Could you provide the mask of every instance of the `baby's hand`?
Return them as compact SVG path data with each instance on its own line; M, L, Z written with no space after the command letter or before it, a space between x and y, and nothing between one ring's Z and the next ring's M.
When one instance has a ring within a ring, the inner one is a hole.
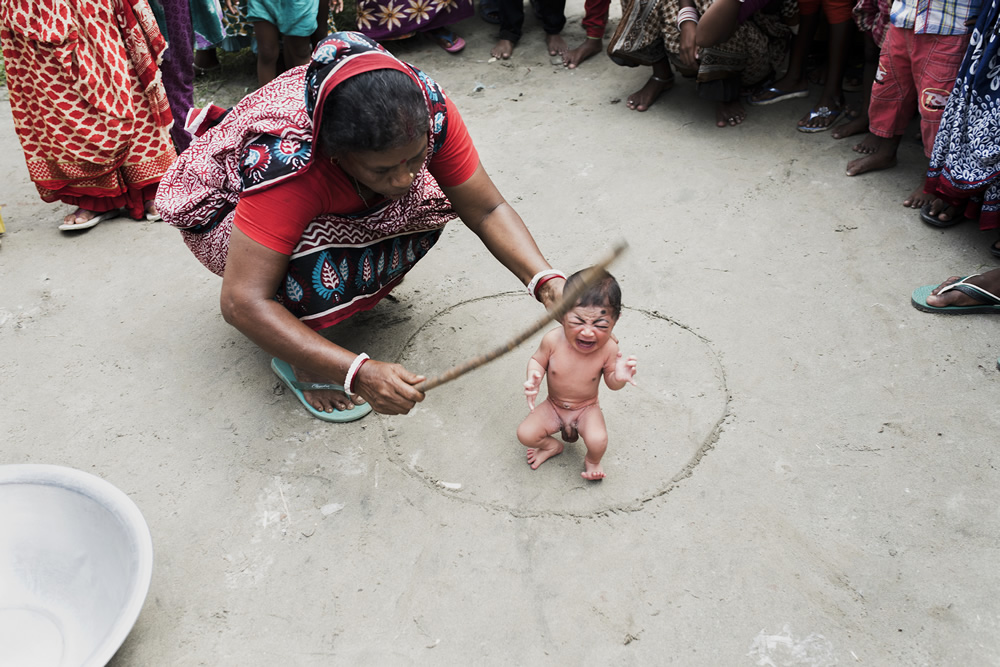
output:
M623 382L627 382L637 387L634 377L636 373L637 365L637 359L633 354L625 359L620 351L618 351L615 369L615 376L618 381Z
M529 409L529 411L533 411L535 407L535 404L540 385L542 374L537 371L532 371L529 376L528 380L524 384L524 392L527 398Z

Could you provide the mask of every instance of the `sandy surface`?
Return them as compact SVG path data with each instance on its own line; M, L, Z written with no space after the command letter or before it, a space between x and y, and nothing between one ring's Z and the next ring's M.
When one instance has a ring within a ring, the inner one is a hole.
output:
M145 513L157 558L146 608L112 665L546 664L811 665L1000 665L998 585L997 327L988 316L950 318L919 313L908 302L913 287L989 266L988 235L969 225L941 232L899 204L923 171L921 147L907 137L896 170L850 179L843 175L852 142L793 130L808 100L752 109L741 128L716 129L712 108L686 79L646 114L630 112L623 101L649 74L596 58L574 73L550 64L539 25L529 17L525 39L510 63L487 62L495 29L474 18L459 26L470 47L453 57L426 41L396 44L396 51L441 81L463 112L486 166L555 265L573 270L598 257L615 238L626 238L632 249L615 268L628 306L617 329L624 349L640 356L639 386L602 394L611 436L604 483L583 483L579 446L531 472L513 432L527 410L519 390L530 347L432 392L413 414L333 426L311 419L270 373L267 356L222 320L218 308L219 280L196 263L175 231L162 224L116 220L74 237L55 230L66 207L42 204L28 180L6 102L0 102L0 204L8 230L0 250L0 454L3 462L57 463L96 473L128 493ZM348 346L432 374L501 342L541 312L460 223L454 223L390 301L330 335ZM569 39L581 39L582 2L570 2Z

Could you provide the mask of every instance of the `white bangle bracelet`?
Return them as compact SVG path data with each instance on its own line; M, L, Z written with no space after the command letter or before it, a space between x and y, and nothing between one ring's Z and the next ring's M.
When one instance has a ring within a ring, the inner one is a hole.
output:
M344 391L349 396L353 396L352 387L352 382L356 373L364 362L371 358L365 353L360 353L353 361L346 374L344 385Z
M565 280L566 276L564 272L554 269L548 269L536 273L527 285L527 291L532 297L537 299L536 291L539 281L549 276L559 277Z

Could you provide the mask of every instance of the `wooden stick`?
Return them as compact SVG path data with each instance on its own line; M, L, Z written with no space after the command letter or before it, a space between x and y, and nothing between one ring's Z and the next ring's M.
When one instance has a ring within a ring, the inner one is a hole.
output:
M561 299L543 316L524 331L490 352L480 355L453 367L442 374L424 381L415 386L418 391L425 392L457 378L511 351L553 320L558 320L575 305L582 293L598 281L603 271L628 248L627 243L620 240L612 249L610 253L595 265L585 270L581 276L582 280L567 291L563 292Z

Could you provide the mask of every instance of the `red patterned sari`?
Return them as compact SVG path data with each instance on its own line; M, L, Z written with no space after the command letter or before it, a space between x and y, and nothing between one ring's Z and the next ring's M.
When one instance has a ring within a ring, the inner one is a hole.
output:
M168 133L172 118L156 64L166 47L147 0L4 0L0 5L0 32L15 127L24 152L30 176L44 202L59 201L98 213L123 208L136 219L144 215L144 202L153 200L158 182L176 155Z

